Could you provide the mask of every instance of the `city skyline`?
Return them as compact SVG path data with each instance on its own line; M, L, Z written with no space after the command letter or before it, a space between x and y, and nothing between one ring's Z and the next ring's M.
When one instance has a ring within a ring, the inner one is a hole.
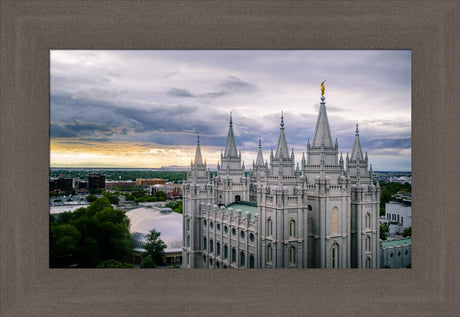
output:
M340 153L351 153L356 124L358 120L363 151L367 151L374 170L411 171L411 52L407 50L365 51L324 51L310 50L256 51L252 50L238 51L141 51L51 50L50 55L50 151L51 167L78 167L159 168L163 166L187 166L194 155L198 131L204 159L212 168L216 165L226 141L229 117L232 112L236 143L246 167L250 168L256 156L259 138L261 138L264 158L268 160L271 148L275 148L279 132L280 117L283 110L288 146L293 149L298 163L306 149L307 138L312 139L321 95L320 84L326 79L325 100L333 138L337 138Z

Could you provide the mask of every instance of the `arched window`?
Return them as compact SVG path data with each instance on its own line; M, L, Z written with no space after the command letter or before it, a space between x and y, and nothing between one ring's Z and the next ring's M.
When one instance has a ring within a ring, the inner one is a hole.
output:
M190 247L190 235L187 235L187 247Z
M337 234L338 232L338 211L337 207L333 207L331 215L331 233L333 234Z
M369 229L371 228L371 220L370 215L368 212L366 215L366 228Z
M220 256L221 251L221 247L220 242L216 242L216 255L219 256Z
M231 259L232 262L236 262L236 249L234 248L232 248L232 252Z
M226 245L224 245L224 254L223 255L224 259L227 259L228 257L228 246Z
M366 260L366 268L371 268L371 261L370 257L367 257Z
M289 223L289 235L290 237L294 237L295 239L296 235L296 224L295 220L290 220Z
M371 239L368 235L366 238L366 251L371 251Z
M240 267L244 267L245 265L245 254L242 250L240 253Z
M209 252L213 252L213 241L211 238L209 245Z
M339 245L335 244L331 247L331 268L338 268L339 264L338 259L338 246Z
M292 245L289 249L289 264L291 265L295 265L297 263L296 260L296 248L293 246Z
M273 219L269 218L267 220L266 227L267 225L266 230L266 234L267 236L271 236L272 234L272 220Z
M254 255L251 254L249 258L249 268L255 268L255 259Z
M271 263L273 259L272 247L271 244L268 244L266 250L267 251L266 254L267 254L266 258L267 262Z
M190 230L190 220L191 219L187 218L187 223L186 221L187 225L187 230Z
M203 239L203 249L206 250L207 248L207 239L205 236Z

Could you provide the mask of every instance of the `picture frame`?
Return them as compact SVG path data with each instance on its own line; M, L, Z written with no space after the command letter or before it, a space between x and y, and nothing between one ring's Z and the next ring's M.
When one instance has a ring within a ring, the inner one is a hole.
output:
M453 316L458 313L458 241L455 201L457 184L459 148L454 143L458 135L456 98L458 82L459 23L460 4L455 1L419 2L410 0L402 2L333 1L329 2L297 1L234 2L102 1L82 2L45 0L38 2L1 1L1 124L0 293L0 316L166 316L213 316L219 314L269 316L332 316L371 316L405 315ZM180 270L50 269L48 264L49 248L48 242L49 116L49 49L234 49L412 49L412 100L413 260L411 269L347 270Z

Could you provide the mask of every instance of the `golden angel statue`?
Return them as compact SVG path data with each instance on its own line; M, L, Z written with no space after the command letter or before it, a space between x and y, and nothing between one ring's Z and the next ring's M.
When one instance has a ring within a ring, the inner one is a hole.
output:
M321 96L323 96L325 91L325 86L324 85L325 81L324 80L321 84Z

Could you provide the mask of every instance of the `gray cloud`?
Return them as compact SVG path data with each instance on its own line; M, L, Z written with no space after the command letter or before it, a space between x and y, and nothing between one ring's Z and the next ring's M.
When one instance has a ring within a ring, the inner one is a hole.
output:
M187 90L186 89L170 88L167 92L166 94L170 96L177 97L196 97L192 94Z

